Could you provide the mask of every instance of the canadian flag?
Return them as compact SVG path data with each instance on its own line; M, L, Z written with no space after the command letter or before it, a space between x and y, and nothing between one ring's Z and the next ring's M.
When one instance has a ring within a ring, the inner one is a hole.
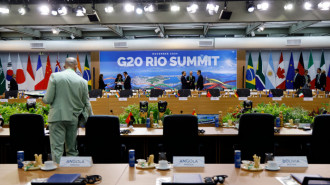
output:
M18 85L18 89L21 90L25 90L26 88L26 80L23 68L21 62L19 54L18 55L17 65L16 74L16 81Z
M38 57L38 61L37 66L35 80L35 90L44 90L43 86L43 82L44 76L42 66L40 55Z
M31 59L30 58L30 54L28 57L27 67L26 82L26 89L29 91L33 91L35 87L35 79L32 67Z
M276 74L276 88L279 89L283 89L283 91L286 87L285 84L286 77L285 79L285 71L284 66L283 55L281 51L281 54L278 67Z

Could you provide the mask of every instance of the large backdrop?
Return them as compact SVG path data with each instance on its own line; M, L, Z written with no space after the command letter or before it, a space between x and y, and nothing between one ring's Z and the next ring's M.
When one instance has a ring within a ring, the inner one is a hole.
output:
M236 88L237 72L237 54L236 50L174 50L170 51L100 51L100 73L104 75L104 79L105 83L108 83L110 88L114 88L114 81L117 75L118 74L127 71L132 80L132 85L133 89L148 89L152 88L171 89L181 89L181 84L180 79L182 71L186 71L188 76L191 70L197 81L197 70L201 70L204 77L204 85L208 88Z

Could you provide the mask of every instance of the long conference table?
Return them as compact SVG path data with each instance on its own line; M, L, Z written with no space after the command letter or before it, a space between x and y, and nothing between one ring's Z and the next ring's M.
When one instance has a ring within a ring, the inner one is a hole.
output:
M330 166L329 164L312 164L307 168L284 168L282 167L280 171L273 171L251 172L234 168L234 164L207 164L202 168L176 168L166 171L161 171L154 169L137 169L134 167L129 167L128 164L95 164L91 167L79 168L58 167L55 171L23 171L22 169L18 169L16 164L0 164L0 178L1 184L8 185L24 185L36 178L47 178L56 173L66 174L73 173L78 173L83 176L90 175L102 175L102 182L99 184L110 185L126 185L130 184L139 185L155 185L158 178L173 178L173 174L178 173L190 173L199 174L203 177L211 177L215 175L228 175L225 181L224 185L240 185L244 184L251 185L278 185L282 184L274 177L283 177L288 176L292 173L299 173L318 174L325 178L330 176L329 170Z

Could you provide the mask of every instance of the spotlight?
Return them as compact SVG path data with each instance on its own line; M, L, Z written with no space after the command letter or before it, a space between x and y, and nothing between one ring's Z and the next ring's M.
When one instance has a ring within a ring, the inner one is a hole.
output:
M269 3L267 2L264 2L257 4L257 9L259 10L263 10L264 11L268 9L269 7Z
M127 3L129 4L126 4L124 8L126 12L130 12L134 11L135 7L131 4Z
M313 7L312 3L308 1L304 3L304 8L307 10L311 10Z
M206 7L206 9L210 15L213 15L218 12L219 8L219 5L216 5L212 3L208 3Z
M265 31L264 30L265 28L263 24L262 25L261 24L257 30L259 32Z
M112 13L114 10L113 6L111 5L105 7L105 12L108 13Z
M24 7L22 7L18 9L18 13L21 15L25 15L27 11L28 10Z
M48 5L43 5L39 7L39 12L40 10L41 15L49 15L50 10Z
M58 10L57 10L60 15L66 15L68 12L68 10L66 6L61 6L63 7L59 7Z
M57 16L58 14L57 9L54 7L52 7L51 13L53 16Z
M318 8L321 10L329 10L330 8L330 2L326 1L323 1L318 4Z
M141 6L137 6L136 10L135 10L137 14L141 15L143 12L143 7Z
M199 8L197 4L194 3L192 4L191 5L187 7L187 12L190 13L196 13L197 9Z
M180 11L180 6L176 4L172 4L171 7L171 11L174 12Z
M252 12L255 10L255 6L253 2L254 1L247 1L246 5L247 11L251 13Z
M72 33L70 36L72 40L76 38L75 37Z
M284 9L287 10L292 10L293 8L293 3L292 2L288 2L284 5Z
M52 28L52 32L53 34L58 35L60 33L60 29L58 28Z
M144 7L144 11L147 12L154 12L155 10L155 8L153 4L148 4Z
M86 10L83 6L79 5L77 6L75 12L76 10L76 16L84 16L86 12Z

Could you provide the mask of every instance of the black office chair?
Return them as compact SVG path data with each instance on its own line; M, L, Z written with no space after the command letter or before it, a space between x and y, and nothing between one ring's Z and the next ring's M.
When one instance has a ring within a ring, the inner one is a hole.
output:
M241 88L243 89L237 89L237 95L240 97L249 97L250 95L250 89L246 88Z
M120 142L120 125L119 118L116 116L99 115L95 115L89 117L86 124L86 133L85 137L86 141L86 153L88 156L92 156L94 163L119 163L124 162L122 156L124 155L123 151L124 152Z
M8 99L11 97L16 98L17 98L18 94L18 90L14 90L12 91L5 91L5 98Z
M281 89L270 89L271 94L272 92L273 97L282 97L283 95L283 90Z
M191 96L191 92L190 89L181 89L179 90L178 91L179 97L186 97Z
M44 125L44 121L43 116L36 114L15 114L10 116L9 125L10 131L11 149L11 156L16 157L16 151L24 151L24 157L26 161L35 161L34 154L43 154L43 158L46 159L47 155L46 151Z
M172 161L173 156L197 156L201 155L200 145L198 139L198 120L196 116L190 115L169 115L164 118L163 129L163 140L164 144L163 149L167 154L167 160Z
M253 155L261 156L261 161L265 160L264 159L265 153L274 153L274 116L270 114L250 113L252 114L244 114L240 117L238 134L239 138L239 148L241 151L241 156L242 160L252 160Z
M313 97L312 90L310 89L302 89L302 90L304 97Z
M220 89L209 89L207 90L211 95L213 97L220 97Z
M330 164L330 158L324 156L330 156L330 149L329 145L330 141L330 137L329 133L330 127L330 115L328 114L323 114L325 115L320 115L316 116L314 120L313 127L311 142L309 158L309 162L313 163L322 164Z
M150 97L158 97L163 95L163 90L161 89L151 89L150 93Z
M127 97L125 98L132 96L133 96L133 91L131 90L126 89L128 90L123 90L119 92L120 97Z
M93 89L95 90L91 90L89 93L89 97L92 98L98 98L102 97L102 89Z

